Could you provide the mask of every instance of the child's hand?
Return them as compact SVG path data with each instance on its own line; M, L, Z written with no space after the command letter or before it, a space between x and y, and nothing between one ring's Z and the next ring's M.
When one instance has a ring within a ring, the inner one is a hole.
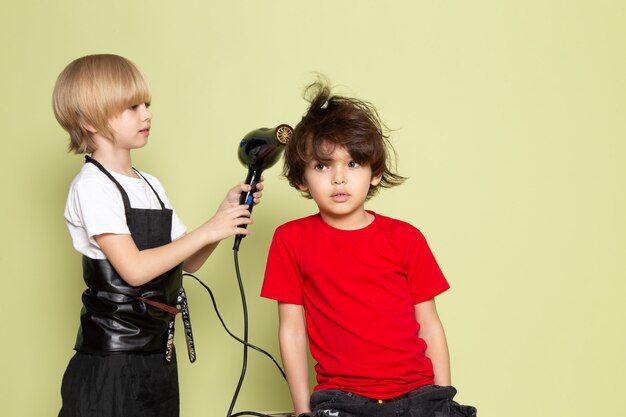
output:
M236 186L229 190L224 200L218 209L218 211L228 208L238 206L242 191L243 192L247 192L251 189L250 185L242 183ZM256 185L257 191L253 194L254 200L254 205L259 205L262 195L262 191L264 188L263 181L264 179L261 175L261 181Z
M238 205L230 206L223 203L213 217L201 226L205 231L207 240L207 244L216 243L228 237L240 234L245 235L249 233L247 229L240 226L254 223L250 217L250 213L247 205Z

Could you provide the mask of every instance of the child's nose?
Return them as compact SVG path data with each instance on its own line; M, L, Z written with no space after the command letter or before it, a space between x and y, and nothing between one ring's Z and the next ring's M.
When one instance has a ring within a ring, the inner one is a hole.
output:
M335 171L332 178L333 184L342 184L346 182L345 176L342 170L335 170Z

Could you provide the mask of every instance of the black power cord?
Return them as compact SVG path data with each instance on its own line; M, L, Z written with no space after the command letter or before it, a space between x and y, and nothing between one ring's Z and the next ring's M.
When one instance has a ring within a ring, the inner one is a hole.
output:
M239 266L238 253L238 249L234 248L234 261L236 274L242 302L243 314L244 335L242 339L238 337L229 330L222 317L217 306L216 300L214 295L210 288L195 275L188 273L184 273L183 276L188 276L193 278L202 286L206 289L210 296L217 316L225 331L234 339L243 344L243 356L242 367L240 377L231 402L227 415L227 417L237 417L247 415L263 417L272 417L262 413L251 411L245 411L234 414L232 412L244 381L247 369L248 353L248 348L251 348L265 355L271 359L281 373L282 377L286 380L286 375L284 371L273 356L266 351L248 342L248 333L249 323L247 303Z

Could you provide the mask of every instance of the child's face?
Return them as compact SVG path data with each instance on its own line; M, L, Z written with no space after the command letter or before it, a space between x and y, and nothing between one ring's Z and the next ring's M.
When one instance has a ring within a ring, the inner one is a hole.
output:
M128 150L141 148L146 145L149 135L152 115L148 108L149 104L143 103L130 107L124 110L121 114L110 119L109 124L115 136L115 146L119 148L129 149Z
M350 225L356 225L362 219L365 212L364 205L370 185L376 185L382 180L380 176L372 177L371 167L367 165L360 165L354 161L348 151L343 147L335 146L333 151L328 156L328 160L323 161L311 160L305 168L304 177L304 184L299 187L303 191L308 191L316 203L323 218L330 224L339 228L350 228Z

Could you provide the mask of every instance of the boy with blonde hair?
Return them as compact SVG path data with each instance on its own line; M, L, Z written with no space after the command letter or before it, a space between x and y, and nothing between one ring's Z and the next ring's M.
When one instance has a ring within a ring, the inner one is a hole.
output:
M175 315L182 309L190 360L195 359L185 295L182 285L182 270L193 272L200 268L222 239L235 235L248 235L245 225L252 223L247 206L238 204L240 193L251 189L243 183L230 189L213 217L189 233L174 211L160 182L153 176L132 167L131 152L147 144L151 129L150 90L142 74L131 61L116 55L103 54L85 56L70 63L58 76L53 95L54 113L59 123L70 135L69 149L78 154L87 153L86 162L71 184L64 214L75 249L82 254L83 278L87 287L82 296L83 305L74 354L64 374L61 391L63 404L59 416L139 417L174 417L179 415L178 375L173 340ZM254 193L254 203L259 203L261 192Z

